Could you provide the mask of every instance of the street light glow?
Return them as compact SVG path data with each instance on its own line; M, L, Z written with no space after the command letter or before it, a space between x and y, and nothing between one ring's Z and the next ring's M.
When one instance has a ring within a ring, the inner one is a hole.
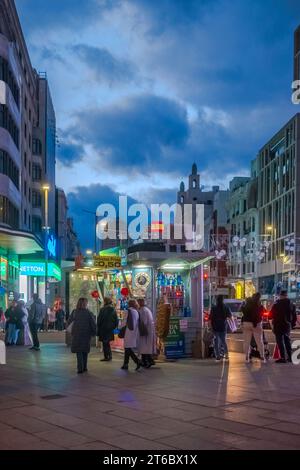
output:
M42 189L45 191L49 191L50 189L50 185L48 183L44 183L46 184L43 184Z

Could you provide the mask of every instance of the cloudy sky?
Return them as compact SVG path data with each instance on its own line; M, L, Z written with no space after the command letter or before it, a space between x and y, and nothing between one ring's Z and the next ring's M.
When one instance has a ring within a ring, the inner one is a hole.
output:
M201 183L207 187L218 184L224 189L232 176L248 174L250 161L267 139L298 111L291 102L293 31L300 22L300 0L39 0L15 0L33 64L37 70L47 72L56 111L59 142L57 165L57 183L67 192L70 210L84 248L93 244L93 220L82 209L94 210L102 202L116 201L121 193L141 202L174 202L181 179L186 179L195 160L201 175Z

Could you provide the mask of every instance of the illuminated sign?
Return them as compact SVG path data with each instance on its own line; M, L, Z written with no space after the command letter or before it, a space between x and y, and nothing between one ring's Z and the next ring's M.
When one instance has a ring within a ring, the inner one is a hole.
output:
M56 238L52 235L50 235L47 242L47 248L49 255L55 258L57 254L57 243Z
M6 279L7 277L7 259L2 257L0 259L0 275L1 279Z
M27 261L29 262L20 262L20 274L23 275L28 276L45 277L46 273L46 266L44 262L33 262ZM49 262L48 264L47 275L48 277L52 277L59 281L61 280L61 269L55 263Z
M94 267L100 268L103 269L117 269L121 268L121 258L118 256L103 256L95 255L94 258Z
M100 256L104 257L111 256L109 257L119 258L120 256L121 260L121 264L122 266L126 266L127 264L127 250L126 248L122 248L119 246L111 248L105 250L101 250L99 253Z
M148 273L146 272L139 272L135 275L134 279L135 285L140 288L146 288L149 286L151 279Z

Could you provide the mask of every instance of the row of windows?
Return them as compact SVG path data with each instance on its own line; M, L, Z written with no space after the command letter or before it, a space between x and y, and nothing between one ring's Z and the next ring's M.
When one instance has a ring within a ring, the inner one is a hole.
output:
M10 134L17 148L19 149L19 130L14 121L6 106L1 104L0 107L0 127L2 127L6 129Z
M16 103L16 104L19 109L20 103L20 95L19 88L14 78L14 77L7 60L2 57L0 57L0 80L4 81L9 87Z
M294 120L281 134L276 143L272 145L272 144L264 148L260 154L259 162L261 169L268 165L271 161L277 157L280 157L284 152L291 144L295 142L296 135L295 132L295 125L296 121Z
M18 168L7 152L0 149L0 173L1 173L8 176L14 184L18 190L19 188L19 170Z
M36 138L33 138L32 143L32 150L34 155L42 155L42 144L40 140Z
M19 212L17 208L11 203L9 199L4 196L0 196L0 223L9 225L13 228L18 228L19 226Z
M42 170L40 165L33 163L32 166L32 180L35 181L41 181L42 177Z
M33 190L32 193L32 206L36 208L40 208L42 203L41 193L39 191Z

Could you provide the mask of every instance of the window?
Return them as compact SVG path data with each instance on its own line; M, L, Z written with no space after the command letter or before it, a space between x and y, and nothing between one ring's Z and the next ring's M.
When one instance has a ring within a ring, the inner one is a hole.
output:
M170 252L176 252L176 245L170 245Z
M32 231L35 233L41 233L42 229L42 225L41 220L39 217L33 216L32 219Z
M8 131L12 138L17 148L19 149L19 130L14 121L11 115L8 110L7 106L1 104L0 107L0 127L4 128Z
M25 169L27 166L27 154L28 153L24 152L24 163Z
M33 190L32 191L32 206L36 208L42 207L41 206L41 193L37 191Z
M27 211L28 210L24 209L24 225L28 224L27 223Z
M27 102L28 104L27 96L25 96L24 104L26 111L27 109Z
M32 180L35 181L41 181L42 177L42 170L40 166L34 163L32 163Z
M33 154L37 155L41 155L42 153L42 145L40 140L36 138L33 138L32 141L32 148Z
M0 57L0 80L4 81L9 87L13 96L15 101L18 108L19 110L20 102L20 95L19 88L13 74L7 61L7 60L2 57Z
M24 129L24 136L26 140L27 138L27 126L25 122Z
M181 196L180 199L180 203L182 203L183 205L184 201L184 196Z
M28 166L29 176L31 176L31 164L30 160Z
M30 203L31 201L31 188L29 188L28 191L28 197Z
M31 217L29 214L28 219L28 226L30 230L31 228Z
M19 212L17 208L11 203L9 199L4 196L0 196L0 223L6 224L11 226L13 228L18 228L19 226Z
M196 181L194 178L192 185L192 186L195 190L196 186Z
M24 181L24 195L26 198L27 194L27 183L28 182Z
M29 120L31 123L31 115L32 117L31 109L29 109Z
M16 187L18 190L19 188L19 170L18 168L7 152L0 149L0 173L4 174L9 177Z

